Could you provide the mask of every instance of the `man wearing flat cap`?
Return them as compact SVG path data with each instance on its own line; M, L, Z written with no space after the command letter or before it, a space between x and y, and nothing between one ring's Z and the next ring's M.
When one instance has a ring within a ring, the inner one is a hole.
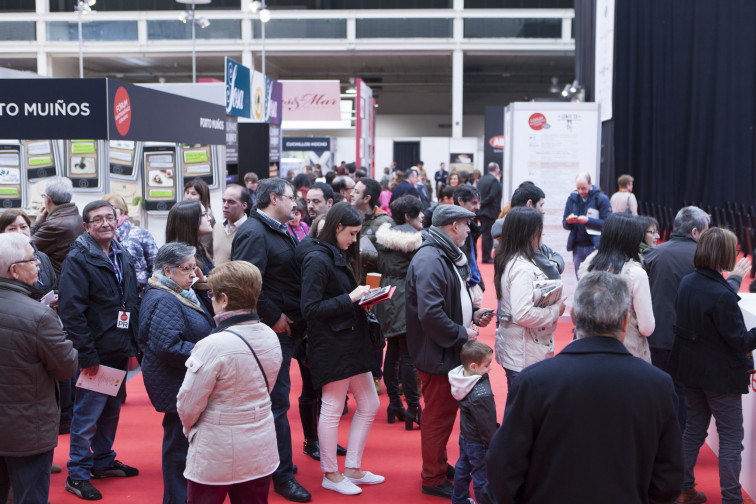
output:
M474 213L455 205L441 205L434 211L431 225L409 267L406 282L407 347L421 380L425 406L421 419L422 481L422 493L450 499L454 487L447 479L453 479L453 468L447 463L446 446L455 423L458 406L451 393L447 372L461 364L459 351L466 341L477 338L477 325L486 326L492 318L492 311L474 306L466 286L471 274L465 255L459 248L465 241L469 233L468 220L475 217Z

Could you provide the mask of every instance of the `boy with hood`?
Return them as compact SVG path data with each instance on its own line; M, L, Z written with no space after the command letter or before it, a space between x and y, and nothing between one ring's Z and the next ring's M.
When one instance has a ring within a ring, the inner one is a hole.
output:
M448 372L452 395L458 402L460 410L460 456L455 467L454 486L452 497L452 504L473 504L474 502L469 496L469 486L472 478L474 492L477 502L483 502L484 488L488 483L486 465L486 451L497 428L495 403L488 375L493 360L493 349L486 344L476 340L470 340L463 345L460 353L461 365Z

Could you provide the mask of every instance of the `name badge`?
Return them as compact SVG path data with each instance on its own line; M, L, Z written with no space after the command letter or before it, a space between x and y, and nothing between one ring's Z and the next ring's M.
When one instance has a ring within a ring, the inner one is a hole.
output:
M120 329L128 329L130 322L130 312L122 311L118 311L117 328Z

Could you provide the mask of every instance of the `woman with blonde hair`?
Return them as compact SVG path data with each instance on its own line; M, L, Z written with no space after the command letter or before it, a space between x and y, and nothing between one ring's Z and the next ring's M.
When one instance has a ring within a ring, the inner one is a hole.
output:
M185 473L189 504L222 504L228 494L231 504L267 504L271 475L279 465L279 460L270 395L282 362L281 348L276 334L258 319L256 308L262 285L262 277L257 267L245 261L232 261L218 266L208 278L217 327L211 334L197 343L186 363L187 372L178 394L178 410L189 445Z

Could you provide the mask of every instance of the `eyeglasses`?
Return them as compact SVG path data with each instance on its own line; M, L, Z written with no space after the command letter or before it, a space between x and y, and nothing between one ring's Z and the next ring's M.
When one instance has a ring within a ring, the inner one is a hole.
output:
M293 196L291 196L284 194L279 194L276 196L283 197L290 199L291 202L295 202L296 200L297 199Z
M659 234L658 230L654 229L648 229L650 230L646 230L646 233L654 235L655 234Z
M29 259L15 262L10 264L7 271L10 272L11 268L14 264L19 264L31 262L35 262L33 263L39 262L39 256L35 253L32 259Z
M98 216L93 218L88 221L88 223L93 224L98 226L103 224L104 222L111 223L115 222L116 220L115 216L111 215L106 215L108 216Z
M209 213L208 215L208 212L204 211L206 212L202 212L201 215L201 217L208 217Z
M194 266L179 266L171 267L174 269L183 271L185 273L190 274L194 274L195 268L196 270L196 265Z

